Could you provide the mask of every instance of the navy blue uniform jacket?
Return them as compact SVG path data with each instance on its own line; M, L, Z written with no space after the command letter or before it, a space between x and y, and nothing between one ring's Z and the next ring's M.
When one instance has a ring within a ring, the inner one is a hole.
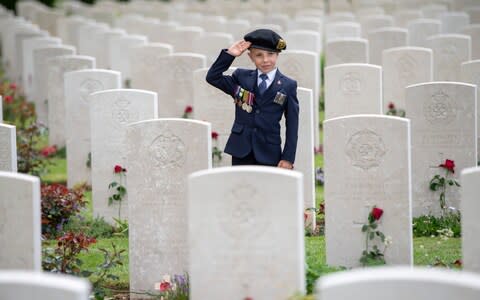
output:
M287 160L293 164L295 160L298 132L298 126L299 106L297 96L297 82L283 75L277 68L276 77L261 97L257 91L257 70L238 69L233 72L232 76L222 75L231 65L236 57L229 54L224 48L217 59L210 68L206 77L207 82L233 97L238 86L255 94L255 100L251 114L235 104L235 118L231 133L225 148L225 152L241 159L253 151L256 161L262 164L276 166L280 160ZM285 114L286 122L286 139L283 152L281 148L280 121L283 114ZM281 104L273 102L278 92L286 95L285 101Z

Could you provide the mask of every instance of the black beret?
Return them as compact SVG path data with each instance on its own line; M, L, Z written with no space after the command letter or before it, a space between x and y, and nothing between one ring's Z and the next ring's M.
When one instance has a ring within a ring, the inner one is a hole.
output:
M279 52L286 49L286 42L275 32L269 29L258 29L249 33L244 36L244 40L252 43L251 46L253 48L257 48L270 51Z

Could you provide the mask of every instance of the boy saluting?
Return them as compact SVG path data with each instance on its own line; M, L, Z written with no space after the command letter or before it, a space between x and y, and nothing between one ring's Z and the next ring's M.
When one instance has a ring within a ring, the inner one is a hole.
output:
M232 165L259 165L276 166L288 169L293 169L297 144L299 107L296 90L297 82L285 76L276 68L276 63L279 53L286 48L286 43L277 33L268 29L259 29L245 35L243 40L236 42L227 49L223 49L217 59L210 68L206 77L207 82L232 96L236 105L235 118L231 133L224 151L232 156ZM248 55L257 68L255 70L243 69L236 69L230 77L223 74L231 65L235 57L242 55L248 49ZM286 122L286 139L283 152L281 148L280 121L283 114L285 114Z

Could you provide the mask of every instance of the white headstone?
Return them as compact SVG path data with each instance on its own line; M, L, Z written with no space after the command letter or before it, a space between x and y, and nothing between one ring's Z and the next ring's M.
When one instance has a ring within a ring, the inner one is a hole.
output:
M207 83L205 79L208 68L194 70L193 89L193 106L195 109L194 113L195 119L205 121L211 123L211 127L212 133L215 132L219 135L217 139L212 139L212 148L215 147L222 151L221 160L214 156L212 165L215 167L222 166L231 166L231 156L223 152L231 131L232 124L235 117L235 107L231 96L216 88ZM231 68L225 73L230 74L236 69L235 68Z
M389 27L379 29L368 32L369 48L369 63L372 64L381 65L382 55L382 51L390 48L407 46L408 32L405 28Z
M114 173L115 164L127 168L126 177L130 177L126 159L127 144L125 138L127 124L138 121L158 118L157 96L154 92L129 89L118 89L95 92L89 96L91 141L92 200L94 216L103 216L107 222L113 222L113 217L123 219L127 218L128 204L127 198L123 199L121 203L114 203L109 207L107 199L114 193L108 187L111 182L120 180Z
M277 65L283 74L297 81L298 86L310 89L313 91L314 117L314 124L319 124L319 100L321 81L319 64L320 66L320 61L319 54L314 52L294 50L287 50L289 51L282 52L278 58ZM320 144L319 130L318 126L314 126L314 142L317 148Z
M9 271L0 271L0 293L2 296L2 300L28 300L32 299L41 300L85 300L89 299L90 287L88 280L75 277L70 275L56 274L45 272Z
M424 17L428 18L437 19L439 18L441 14L448 11L448 7L446 5L440 4L429 4L431 5L426 5L421 7L422 12L424 16Z
M130 48L134 46L145 45L148 41L145 36L133 35L126 35L128 36L116 37L110 39L109 50L110 50L109 57L109 64L112 70L121 72L124 81L122 85L127 88L130 84L131 76L130 56L129 52Z
M227 19L222 31L229 33L233 35L235 41L242 39L245 34L251 26L250 22L248 20L240 19L232 19L234 20Z
M112 89L119 89L121 86L121 75L119 72L99 69L90 69L88 70L82 70L65 73L64 79L65 103L65 127L66 145L67 167L67 182L69 187L72 187L79 183L85 182L91 186L91 167L87 166L87 162L91 154L90 129L90 112L88 100L88 96L95 92Z
M36 17L38 24L42 29L47 31L49 32L51 36L57 36L57 23L60 18L65 14L59 10L55 11L50 10L46 10L44 11L40 11L36 13Z
M17 158L16 135L16 127L8 124L2 124L0 121L0 171L17 172ZM2 100L1 97L0 95L0 100Z
M429 19L417 19L408 23L407 29L408 29L408 46L425 47L427 45L426 41L428 37L439 34L440 30L441 23L439 20Z
M476 104L476 86L468 84L451 82L434 82L408 86L406 92L406 116L411 120L412 132L412 154L413 212L414 216L429 214L440 215L439 193L429 190L429 181L437 174L444 175L445 171L437 166L444 163L446 159L453 160L457 171L467 167L471 167L477 164ZM459 191L453 187L446 190L446 205L459 208ZM458 178L459 171L453 177Z
M117 37L121 37L126 36L126 32L122 29L112 29L104 32L101 32L92 37L95 41L94 43L95 47L93 48L96 54L95 56L96 58L98 68L111 69L109 56L111 52L110 47L110 40Z
M392 48L384 51L382 60L383 70L383 103L384 111L387 111L390 103L393 103L397 109L405 110L405 90L406 86L419 83L428 82L433 81L433 54L432 49L415 47L402 47L398 48Z
M467 9L467 13L469 14L471 24L480 24L480 5L476 5L478 6L472 6Z
M335 273L324 276L317 282L317 300L326 300L345 299L354 294L356 300L367 300L372 298L372 293L379 295L388 295L389 300L397 300L410 299L414 300L426 299L449 300L453 297L457 297L463 300L477 300L480 296L480 278L477 274L469 273L464 271L460 272L438 268L402 267L377 267L375 268L367 268Z
M394 21L392 16L385 15L381 14L383 15L372 15L361 18L360 21L362 28L362 37L364 38L368 38L368 33L373 30L376 30L383 27L391 27L394 25Z
M385 252L385 260L387 264L413 265L413 257L411 201L410 127L409 120L397 117L368 115L355 115L326 120L324 126L325 205L326 209L325 228L326 252L327 264L331 266L357 267L361 265L360 259L365 248L366 233L362 231L362 226L368 223L368 217L373 207L381 208L384 212L379 222L379 230L386 236L390 236L393 242ZM370 250L374 244L383 250L385 246L378 241L371 241Z
M399 27L406 27L408 22L412 20L422 18L423 16L422 11L418 10L400 10L395 13L395 25Z
M158 94L159 103L158 110L159 117L168 117L172 118L182 117L186 107L193 105L193 71L206 67L206 59L203 55L191 53L175 53L171 55L159 57L157 61L159 67L158 71L161 72L161 78L158 78L155 90ZM167 73L163 70L169 70Z
M310 30L292 30L294 31L289 31L284 34L284 38L288 43L288 50L300 50L309 51L317 53L320 53L322 49L322 45L321 34L318 32Z
M435 81L460 81L461 73L460 65L464 62L471 60L471 38L465 35L449 34L447 35L442 34L438 35L435 35L427 39L427 46L433 50L433 61L434 65L433 69L434 73L433 77Z
M333 23L329 23L325 25L325 35L327 43L330 39L342 38L361 38L361 27L359 23L351 22L335 22Z
M104 33L110 29L106 26L99 25L98 23L88 23L81 26L78 31L78 50L79 54L84 55L95 57L95 48L96 48L94 36L98 34Z
M476 200L479 193L480 181L480 167L473 167L462 170L461 177L461 204L460 209L462 213L461 223L462 233L462 257L464 270L480 273L480 260L478 254L480 250L480 245L477 238L480 233L480 227L478 221L478 214L480 210L479 202Z
M65 108L65 97L64 74L67 72L85 69L90 69L95 68L95 60L93 57L76 55L67 55L65 56L59 56L48 59L47 82L48 115L48 124L49 132L48 139L50 145L56 145L58 149L63 147L66 145L65 124L66 113Z
M190 288L190 296L192 300L203 299L219 300L228 299L286 299L296 293L305 293L305 268L302 191L302 175L297 172L266 167L244 166L245 167L223 168L197 172L189 176L189 196L188 211L190 264L189 268ZM215 289L204 288L211 281L217 282ZM275 222L271 216L283 215L282 222ZM230 276L221 276L227 272Z
M75 54L75 48L70 46L48 46L33 50L33 88L31 94L34 95L33 100L35 104L35 108L37 115L37 121L45 126L48 125L48 92L47 85L48 79L47 75L49 66L48 59L56 56L69 55Z
M461 68L461 82L469 83L477 86L477 154L477 161L480 161L480 119L479 121L480 115L480 106L478 102L480 101L480 60L473 60L475 61L470 61L462 63Z
M207 32L200 36L196 37L193 41L193 47L192 52L201 54L206 56L207 61L207 65L210 66L214 62L218 55L218 49L222 49L227 48L233 43L233 36L230 34L219 32Z
M37 32L22 33L16 34L14 38L15 40L15 59L13 68L15 69L14 76L16 77L11 77L17 82L21 83L23 79L24 59L23 61L24 46L23 42L31 38L40 37L47 37L47 33L44 31L35 31Z
M343 64L327 67L325 70L325 119L327 119L354 114L382 114L382 68L376 65L362 64Z
M471 56L471 60L480 59L480 24L474 24L463 28L460 32L471 37L471 45L472 47Z
M467 13L463 12L446 12L442 14L441 14L440 18L441 24L441 33L445 34L452 33L459 33L463 27L464 27L470 24L469 16Z
M41 48L46 46L55 45L60 45L61 41L59 38L51 37L37 37L29 39L23 41L23 61L22 84L23 92L24 92L28 100L32 101L34 96L32 93L33 91L33 77L34 69L33 50Z
M310 209L316 207L315 200L315 182L314 173L315 175L314 152L315 147L314 140L315 127L314 118L313 92L311 89L299 88L297 90L297 97L301 108L299 114L299 121L298 138L296 156L294 165L294 169L302 173L303 175L303 198L304 208L308 216L307 224L315 226L315 213ZM282 129L286 128L282 125Z
M325 56L326 66L330 66L338 64L351 63L368 63L368 40L362 39L334 39L327 42L326 47Z
M174 119L158 119L134 123L127 127L126 135L128 170L128 179L127 190L129 194L129 243L130 291L153 290L155 285L164 274L177 275L183 275L188 269L189 264L188 253L188 226L189 222L185 219L188 215L189 205L187 191L187 178L190 173L201 170L211 168L211 129L209 123L194 120ZM142 297L133 293L130 298L137 299Z
M130 86L133 88L153 91L157 91L158 87L158 82L162 80L167 69L163 69L162 67L160 58L173 52L173 48L170 44L154 43L150 43L143 45L131 47L129 51L130 79Z
M41 264L41 232L40 181L38 177L17 173L0 171L0 243L2 246L2 251L0 251L0 269L20 269L40 271L42 267Z
M175 31L173 32L172 39L167 42L172 44L176 52L193 52L194 47L193 46L193 41L197 38L201 37L204 33L204 30L200 27L194 26L189 27L177 27ZM228 47L229 45L225 46Z

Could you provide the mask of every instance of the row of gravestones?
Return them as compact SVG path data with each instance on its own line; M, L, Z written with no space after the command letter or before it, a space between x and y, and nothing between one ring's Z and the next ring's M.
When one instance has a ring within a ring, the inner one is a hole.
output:
M67 147L68 173L70 186L85 180L89 182L88 170L85 163L90 149L89 143L90 125L86 96L93 91L119 87L114 72L80 72L67 78L65 84L65 89L61 83L63 74L74 69L89 68L82 63L90 64L91 59L85 57L65 56L55 56L63 53L64 47L46 47L33 50L33 60L38 62L35 66L36 74L35 78L44 79L40 74L47 73L47 93L49 100L48 110L54 112L49 120L51 137L50 142L59 145L66 143ZM137 48L134 57L139 60L134 69L140 79L135 81L134 87L140 87L146 89L156 89L155 81L149 84L149 79L161 77L161 70L168 69L178 69L171 78L164 78L162 91L165 99L179 98L178 93L183 92L188 94L182 99L195 100L179 105L161 102L159 113L163 117L180 115L186 105L192 104L199 109L195 114L198 119L211 121L215 125L215 129L219 134L219 148L223 148L230 130L229 123L232 118L231 101L225 96L221 96L213 88L206 85L204 79L204 70L194 75L195 80L193 97L190 96L192 87L191 80L175 80L175 78L188 78L192 76L192 65L204 66L203 60L201 56L174 55L162 58L157 45L152 45ZM308 180L305 198L306 207L312 207L314 202L313 174L313 148L308 140L311 131L304 130L306 139L302 144L305 148L300 151L306 155L299 154L297 168L303 172ZM111 177L108 170L116 163L122 160L116 155L107 155L110 160L94 159L99 165L94 164L92 168L106 171L108 175L102 180L98 180L99 193L93 192L101 196L94 198L94 202L104 202L108 193L107 187ZM125 115L123 123L127 123L129 114L127 109L121 107L125 101L113 107ZM304 118L305 129L310 127L308 118ZM172 108L175 112L167 113L168 106L177 106ZM222 165L230 164L226 155ZM307 109L304 114L308 115L313 110ZM315 55L311 55L313 62L318 59ZM310 70L314 70L313 66L319 63L310 64ZM150 68L148 62L159 69ZM222 97L219 101L211 96ZM66 136L67 141L63 142L62 136ZM65 133L60 132L61 128L65 128ZM151 52L156 52L156 57L152 56ZM65 104L60 100L65 97ZM38 42L37 38L31 42ZM195 103L202 103L198 107ZM171 96L175 91L177 95ZM44 58L54 57L48 60ZM319 77L318 72L315 77Z
M127 137L137 142L126 151L129 164L127 189L131 193L129 209L129 254L130 288L132 292L152 290L163 274L189 274L192 299L227 299L233 296L252 297L256 299L283 298L304 289L305 271L303 228L302 177L301 173L263 167L246 167L209 169L209 123L191 120L164 120L139 121L127 127ZM364 240L360 229L371 207L364 209L358 203L368 203L385 209L378 229L392 237L394 242L389 248L385 257L388 264L412 264L411 209L408 143L399 144L398 137L392 135L389 128L401 132L404 140L408 140L410 121L398 118L379 116L352 116L327 121L325 130L328 135L337 128L337 140L326 146L326 155L347 151L352 158L336 160L337 166L326 160L328 191L333 197L327 199L326 230L327 264L334 266L357 266ZM37 177L10 172L0 172L0 239L2 246L0 269L40 269L40 185ZM480 168L473 168L462 171L462 242L464 269L479 272L477 214L480 208L477 199ZM377 142L375 153L384 157L364 157L364 140ZM331 178L348 169L344 181L331 183ZM358 193L353 195L343 191L347 185L353 185ZM338 150L350 133L354 134L347 145L348 149ZM389 178L384 179L383 164L389 172ZM212 281L221 283L211 288L205 289ZM283 222L276 222L280 215Z

